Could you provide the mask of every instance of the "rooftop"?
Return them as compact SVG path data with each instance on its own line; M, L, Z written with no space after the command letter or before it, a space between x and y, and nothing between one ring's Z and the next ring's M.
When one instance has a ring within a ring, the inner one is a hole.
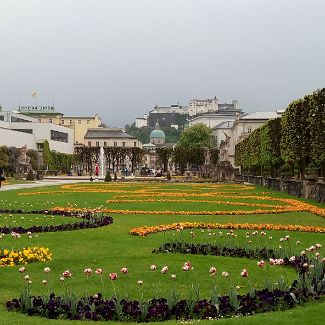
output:
M214 129L218 129L225 128L223 129L227 128L227 129L232 127L234 123L234 121L227 121L223 122L219 124L212 128Z
M281 113L279 112L257 112L249 114L240 117L241 120L250 120L248 119L257 120L267 120L276 118L281 116Z
M127 133L122 129L111 129L100 128L96 129L88 129L88 130L84 138L86 139L99 138L105 139L106 138L125 138L134 139L136 138Z

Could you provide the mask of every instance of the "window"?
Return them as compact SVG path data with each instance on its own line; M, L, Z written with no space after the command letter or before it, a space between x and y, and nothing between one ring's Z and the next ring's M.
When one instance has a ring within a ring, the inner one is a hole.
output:
M49 121L49 123L52 123L52 118L50 118Z
M33 134L33 130L31 129L12 129L12 130L25 133L32 134Z
M90 124L90 120L87 120L87 124Z
M4 116L2 115L0 115L0 121L4 121Z
M107 143L108 142L104 141L104 147L107 147Z
M73 123L73 121L71 120L69 122L71 126Z
M114 147L117 147L117 142L114 142Z
M81 124L81 120L78 120L78 124Z
M126 143L124 142L122 142L122 146L125 147Z
M248 133L252 133L250 132L252 131L250 127L248 129Z
M91 146L91 141L88 141L88 146Z
M23 119L12 116L11 117L11 122L30 122L30 121Z
M61 124L64 125L64 120L61 120Z
M67 144L68 140L68 133L61 132L53 130L51 130L51 140L56 141L62 142L66 142Z
M96 147L99 147L99 141L96 141Z
M134 145L134 147L137 147L137 142L135 140Z

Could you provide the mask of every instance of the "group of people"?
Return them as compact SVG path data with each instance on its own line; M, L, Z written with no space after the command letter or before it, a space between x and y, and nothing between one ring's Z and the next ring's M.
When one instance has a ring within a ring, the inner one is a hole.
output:
M4 171L2 167L0 167L0 189L1 187L2 180L3 181L7 180L6 179L4 175Z

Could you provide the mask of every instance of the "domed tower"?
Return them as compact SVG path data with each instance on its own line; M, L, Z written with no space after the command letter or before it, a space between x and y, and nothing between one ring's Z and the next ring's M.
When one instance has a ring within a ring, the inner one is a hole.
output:
M165 144L165 133L161 130L157 119L157 122L155 126L155 128L150 134L150 143L157 145L160 145Z

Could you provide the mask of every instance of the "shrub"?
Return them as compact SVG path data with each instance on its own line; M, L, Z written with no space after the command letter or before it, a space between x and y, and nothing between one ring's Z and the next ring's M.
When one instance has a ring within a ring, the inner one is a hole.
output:
M26 179L27 180L31 181L35 180L34 175L34 171L31 169L30 169L27 174Z
M105 177L104 181L107 182L111 182L112 180L111 174L110 174L109 170L108 170Z

